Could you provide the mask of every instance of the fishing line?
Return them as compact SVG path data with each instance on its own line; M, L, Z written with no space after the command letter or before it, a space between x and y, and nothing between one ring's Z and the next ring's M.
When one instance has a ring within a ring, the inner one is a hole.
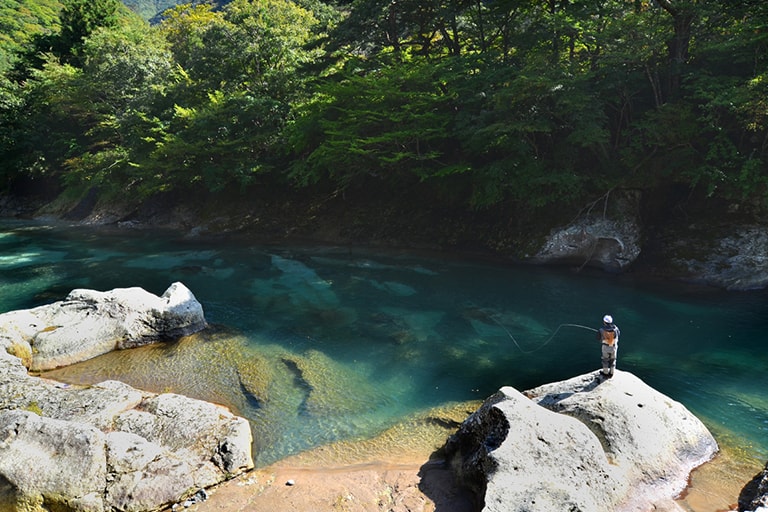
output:
M520 351L522 354L531 354L545 347L557 334L562 327L570 327L586 329L594 332L598 332L598 329L593 328L577 324L565 323L559 325L552 335L539 346L530 350L524 350L507 328L492 315L488 316L504 330Z

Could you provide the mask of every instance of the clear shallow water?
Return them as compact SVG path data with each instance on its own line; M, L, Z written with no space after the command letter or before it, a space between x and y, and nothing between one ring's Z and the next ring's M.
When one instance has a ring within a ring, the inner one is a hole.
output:
M250 419L255 431L258 465L326 442L373 436L411 413L450 402L483 399L505 384L523 389L598 369L600 352L592 331L606 312L612 314L622 331L618 365L685 405L705 422L721 443L736 447L759 460L768 460L768 352L766 348L768 292L730 293L672 283L636 282L629 276L575 274L564 270L509 266L343 248L267 247L179 238L169 233L95 230L8 222L0 225L0 311L26 308L63 299L74 288L110 289L137 285L159 295L175 280L187 285L203 305L212 332L176 344L112 354L84 364L77 378L133 378L136 383L225 403Z

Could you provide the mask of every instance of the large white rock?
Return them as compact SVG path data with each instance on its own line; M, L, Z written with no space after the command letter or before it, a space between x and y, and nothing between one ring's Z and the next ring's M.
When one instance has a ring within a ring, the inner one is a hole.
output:
M69 386L30 375L25 366L42 332L68 334L57 339L66 349L57 346L54 337L43 336L45 351L59 361L71 360L67 349L83 354L77 341L82 334L90 347L98 345L98 335L114 335L108 346L125 346L137 340L148 341L158 332L166 336L199 327L203 311L183 284L175 284L161 299L133 289L106 292L74 291L67 301L46 307L0 315L0 512L11 511L135 512L158 510L253 467L251 452L252 441L249 423L221 406L173 394L158 395L137 390L121 382L108 381L89 387ZM71 320L82 329L96 329L85 333L63 322ZM74 304L80 304L84 313L80 314ZM44 325L59 327L45 331ZM99 318L107 327L99 327Z
M12 510L74 510L100 512L104 509L102 499L107 476L104 433L90 425L42 417L30 411L0 411L0 502Z
M507 386L487 400L461 427L446 445L446 452L460 479L483 497L486 511L527 512L562 510L587 512L607 510L626 512L658 510L680 510L672 500L685 488L691 470L709 460L718 450L716 442L705 426L679 403L654 390L630 373L618 372L613 378L604 381L594 373L539 387L523 394Z
M12 347L12 353L20 357L30 370L40 371L73 364L118 349L128 348L194 333L207 326L202 307L188 288L176 281L159 297L138 287L116 289L104 292L81 289L74 290L62 301L27 310L9 312L0 315L0 346Z

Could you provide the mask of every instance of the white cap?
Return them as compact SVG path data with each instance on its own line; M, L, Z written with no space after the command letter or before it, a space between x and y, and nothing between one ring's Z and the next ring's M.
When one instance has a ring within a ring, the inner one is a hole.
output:
M603 318L603 322L608 323L608 324L613 323L613 320L611 315L605 315Z

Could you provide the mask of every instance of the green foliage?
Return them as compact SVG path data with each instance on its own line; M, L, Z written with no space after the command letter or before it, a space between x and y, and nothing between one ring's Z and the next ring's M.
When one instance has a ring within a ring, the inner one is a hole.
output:
M361 76L351 73L338 83L331 82L325 92L306 107L305 119L293 126L294 142L300 145L314 144L300 149L309 153L294 167L293 178L304 184L315 182L326 177L343 185L349 184L357 175L384 176L391 179L399 173L413 173L423 180L444 171L446 157L456 143L448 137L451 114L452 97L440 88L440 80L435 77L436 67L421 63L412 63L392 68L386 68Z
M7 1L0 8L0 187L7 187L20 177L44 174L80 191L90 186L146 194L198 185L212 190L276 183L358 190L362 187L403 188L419 183L420 190L434 190L434 197L482 209L504 203L532 213L553 205L576 204L619 186L653 190L672 184L706 196L768 204L768 8L764 2L605 0L463 2L458 0L398 1L245 0L177 5L174 0L126 0L126 4L147 19L151 10L168 8L159 24L152 27L115 0Z
M23 102L23 107L16 120L18 150L23 156L19 162L29 174L54 175L61 173L63 161L77 154L87 143L86 131L93 126L94 118L90 103L80 92L82 71L72 66L60 63L50 56L41 69L32 70L31 76L19 94L19 101Z
M119 117L131 108L140 110L149 108L171 81L174 71L174 62L166 42L156 31L150 30L144 25L135 25L119 31L100 29L87 40L84 46L85 65L84 70L90 95L94 98L95 110Z
M14 54L20 51L33 37L47 33L58 31L59 15L62 6L59 0L37 0L33 1L11 0L4 0L0 5L0 72L10 67L14 59Z
M27 150L24 143L22 125L23 121L25 104L20 87L4 77L0 77L0 191L5 191L19 174L19 169L25 167L24 161Z
M65 61L78 66L81 62L81 51L84 40L99 28L104 27L116 27L120 20L120 15L123 14L122 5L119 0L63 0L63 6L60 16L61 30L55 42L54 51Z
M142 165L155 174L142 185L150 192L158 191L200 183L212 191L220 190L232 184L244 186L252 182L257 174L270 167L265 156L272 147L284 116L279 103L264 97L255 97L242 93L235 96L217 92L211 94L207 104L194 108L175 107L174 115L167 126L159 127L145 137L144 141L152 145L152 150Z

